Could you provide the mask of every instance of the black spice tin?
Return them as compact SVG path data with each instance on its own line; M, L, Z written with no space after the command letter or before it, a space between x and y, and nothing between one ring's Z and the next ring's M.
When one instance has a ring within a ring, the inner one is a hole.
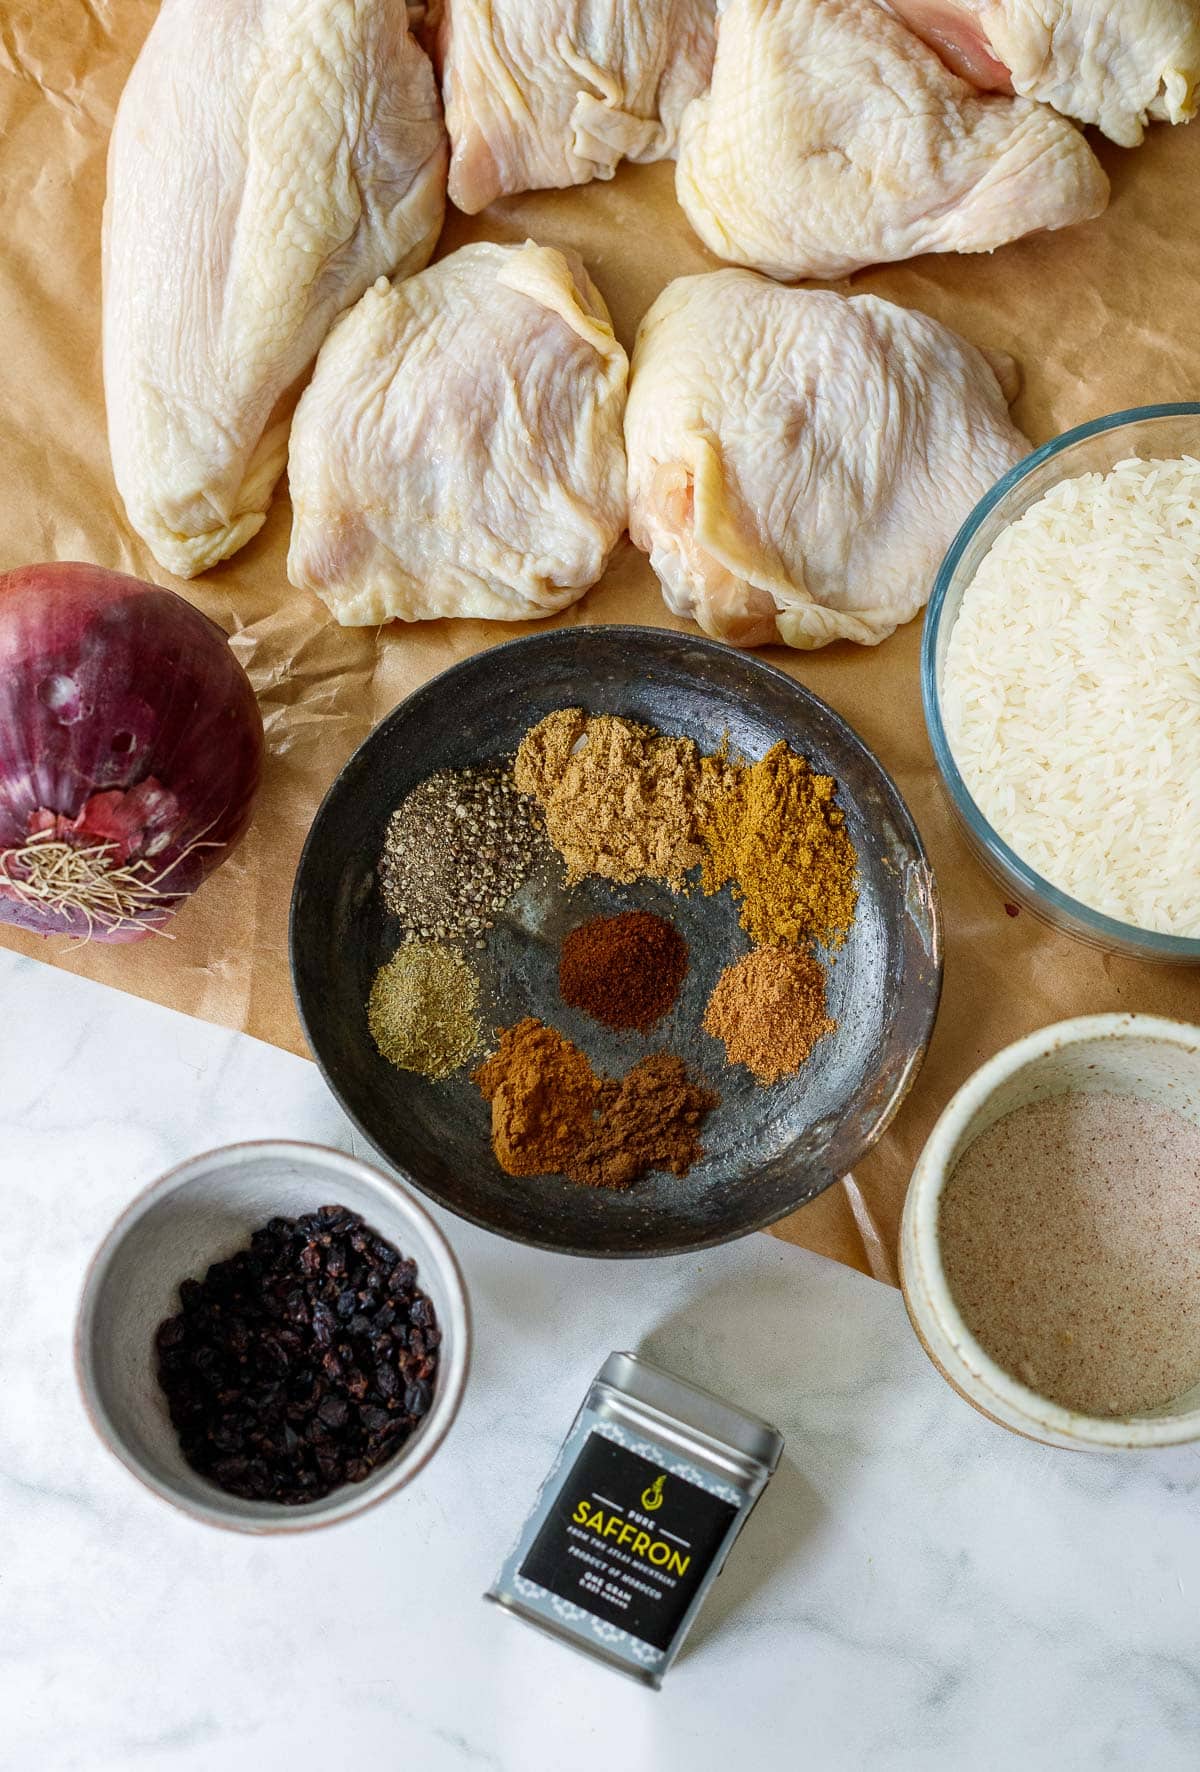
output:
M487 1598L577 1649L657 1689L745 1521L779 1461L783 1437L767 1423L629 1353L614 1353L603 1363L516 1544Z

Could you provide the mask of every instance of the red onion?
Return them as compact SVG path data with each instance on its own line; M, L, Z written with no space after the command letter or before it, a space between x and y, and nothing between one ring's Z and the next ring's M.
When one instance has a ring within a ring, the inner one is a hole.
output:
M262 765L263 725L252 688L221 629L178 595L131 577L79 562L27 566L0 576L0 919L35 932L121 942L161 930L182 901L224 860L249 823Z

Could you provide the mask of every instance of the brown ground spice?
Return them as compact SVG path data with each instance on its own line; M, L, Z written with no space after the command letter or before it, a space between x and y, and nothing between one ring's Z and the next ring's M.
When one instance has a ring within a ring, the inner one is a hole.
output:
M812 937L838 947L853 921L857 897L857 856L835 797L835 779L817 773L781 740L756 764L731 768L716 758L721 774L719 790L705 798L701 812L704 853L702 884L705 894L717 893L727 882L741 904L740 923L757 946L793 945Z
M563 1001L613 1029L633 1029L645 1033L673 1008L688 967L688 945L668 920L648 912L634 911L611 916L597 916L569 932L562 946L559 969L559 986Z
M600 1100L600 1083L584 1053L556 1032L530 1016L511 1027L500 1030L498 1050L474 1072L472 1079L492 1106L492 1138L495 1155L502 1168L511 1175L564 1173L573 1154L591 1134Z
M682 1177L704 1154L698 1135L706 1115L719 1104L719 1096L690 1078L682 1059L660 1052L639 1061L620 1082L605 1082L599 1120L590 1139L583 1144L565 1171L569 1179L586 1186L624 1189L650 1170L666 1171Z
M544 814L548 836L566 863L568 887L592 874L627 884L649 877L682 891L686 873L702 860L699 821L706 801L724 785L725 766L715 760L706 762L691 739L663 737L652 729L615 716L587 717L581 709L562 709L548 715L526 735L517 754L514 777L519 790L536 798Z
M557 1032L531 1017L501 1031L499 1050L474 1073L474 1081L491 1104L493 1147L498 1161L509 1175L560 1174L581 1185L625 1189L651 1168L682 1175L703 1155L698 1136L701 1123L720 1098L690 1078L681 1059L660 1053L644 1059L619 1081L598 1077L582 1052Z
M762 1084L770 1084L795 1071L805 1062L820 1039L837 1027L827 1013L825 975L818 961L807 951L790 948L756 948L722 973L709 999L703 1023L704 1031L724 1042L728 1063L745 1065Z

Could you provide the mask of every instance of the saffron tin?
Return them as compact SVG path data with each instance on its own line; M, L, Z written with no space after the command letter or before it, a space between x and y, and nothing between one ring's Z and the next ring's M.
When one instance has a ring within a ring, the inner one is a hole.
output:
M486 1597L557 1639L655 1689L660 1686L741 1528L779 1461L784 1439L771 1425L629 1353L612 1353L596 1376L511 1554Z

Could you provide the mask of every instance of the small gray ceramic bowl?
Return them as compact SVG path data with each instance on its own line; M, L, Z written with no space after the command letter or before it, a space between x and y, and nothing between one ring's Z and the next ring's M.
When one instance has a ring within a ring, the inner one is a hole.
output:
M298 1531L345 1520L404 1487L432 1458L458 1413L467 1374L470 1340L469 1310L458 1262L438 1227L414 1196L379 1170L337 1150L295 1142L265 1141L225 1147L194 1158L151 1183L122 1213L97 1251L85 1280L76 1327L76 1367L85 1405L98 1434L114 1454L152 1491L208 1524L251 1533ZM321 1500L296 1506L250 1501L229 1494L192 1470L182 1457L155 1371L155 1331L162 1320L179 1310L178 1285L184 1278L202 1278L209 1265L246 1246L251 1233L274 1215L293 1217L333 1202L348 1207L417 1264L418 1283L434 1303L443 1338L432 1407L416 1432L394 1457L361 1482L345 1485Z

